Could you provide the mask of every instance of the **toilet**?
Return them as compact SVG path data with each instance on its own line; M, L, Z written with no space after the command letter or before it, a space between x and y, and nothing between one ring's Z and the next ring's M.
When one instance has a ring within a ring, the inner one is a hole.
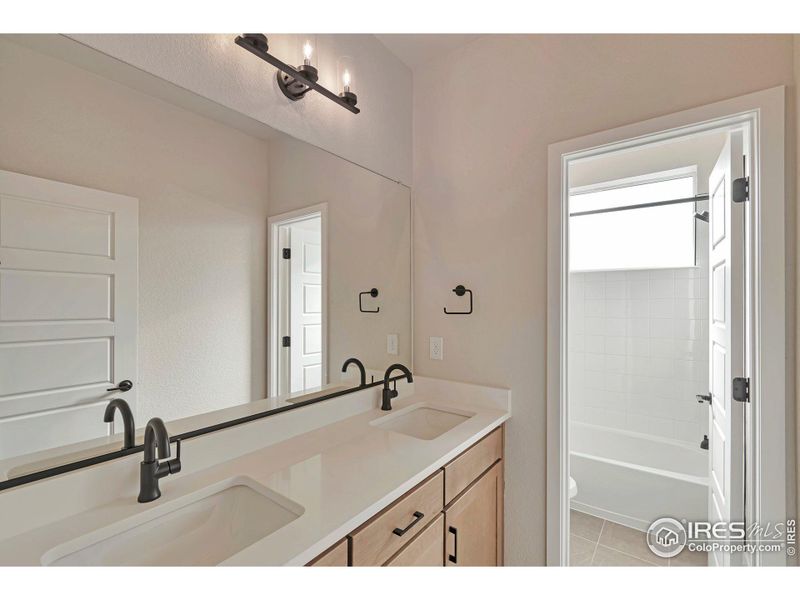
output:
M569 498L571 499L576 496L578 490L576 482L570 475L569 480Z

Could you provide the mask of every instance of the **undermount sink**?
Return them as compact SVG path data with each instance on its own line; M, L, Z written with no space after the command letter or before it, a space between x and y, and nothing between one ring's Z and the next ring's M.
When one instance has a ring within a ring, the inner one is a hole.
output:
M85 566L180 566L184 565L203 566L216 565L298 518L305 511L301 506L245 477L239 477L203 490L200 497L170 510L153 509L77 540L62 545L46 553L41 562L46 565Z
M432 440L442 435L470 418L474 413L448 408L436 407L425 404L411 406L371 422L373 426L424 440Z

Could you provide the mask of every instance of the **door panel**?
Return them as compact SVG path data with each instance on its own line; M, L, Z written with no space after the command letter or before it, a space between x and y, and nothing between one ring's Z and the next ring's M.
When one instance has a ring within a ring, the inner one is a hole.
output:
M743 436L743 407L732 399L732 377L743 375L744 363L744 208L731 202L732 180L742 176L743 152L743 140L741 132L731 132L709 178L711 235L709 240L711 273L709 280L710 309L709 362L712 401L709 411L709 520L713 522L743 521L744 459ZM713 552L709 554L709 564L718 565L738 564L740 558L727 553Z
M105 403L120 392L105 391L121 379L137 380L136 364L138 224L138 204L134 198L8 172L0 171L0 459L106 435L106 424L101 420ZM136 386L123 396L136 412Z
M502 538L502 461L497 463L470 487L445 511L446 536L445 553L445 566L497 566L502 564L501 546Z
M291 254L290 279L291 370L291 392L322 386L322 334L321 219L317 217L291 226L290 239Z

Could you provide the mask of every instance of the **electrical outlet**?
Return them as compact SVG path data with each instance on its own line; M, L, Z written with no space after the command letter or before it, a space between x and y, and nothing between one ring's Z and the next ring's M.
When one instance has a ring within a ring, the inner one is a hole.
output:
M390 355L398 355L398 334L387 334L387 353Z
M443 360L443 337L430 337L430 359L437 360Z

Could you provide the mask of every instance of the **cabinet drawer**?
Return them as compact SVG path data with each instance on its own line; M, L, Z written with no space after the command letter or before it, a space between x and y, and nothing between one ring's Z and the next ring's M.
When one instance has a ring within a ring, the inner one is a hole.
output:
M440 513L443 507L443 472L439 471L351 534L352 566L380 566L396 553Z
M444 500L446 506L498 460L502 458L503 446L503 434L502 427L495 430L449 463L444 468L445 478L444 491Z
M310 562L307 566L348 566L348 556L347 539L343 539Z
M440 513L430 525L386 564L386 566L444 566L444 514Z

